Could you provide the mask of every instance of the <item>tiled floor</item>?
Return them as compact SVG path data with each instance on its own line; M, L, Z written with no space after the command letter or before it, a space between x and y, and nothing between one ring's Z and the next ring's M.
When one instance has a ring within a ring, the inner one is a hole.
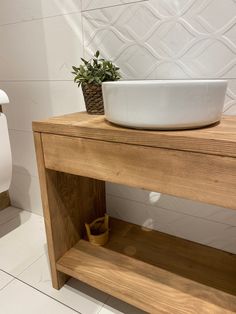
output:
M10 207L0 212L0 314L68 314L80 313L87 314L93 314L97 313L104 314L116 313L139 314L143 312L129 305L111 297L79 281L72 279L59 291L55 290L51 286L48 260L46 250L46 241L43 218L27 211L23 211Z

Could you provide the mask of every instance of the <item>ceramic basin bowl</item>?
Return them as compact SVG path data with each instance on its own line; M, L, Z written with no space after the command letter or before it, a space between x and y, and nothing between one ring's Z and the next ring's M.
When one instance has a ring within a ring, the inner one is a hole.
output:
M184 129L201 127L215 123L221 119L227 85L227 80L135 80L129 81L104 82L102 86L105 114L105 118L111 122L126 127L146 129Z

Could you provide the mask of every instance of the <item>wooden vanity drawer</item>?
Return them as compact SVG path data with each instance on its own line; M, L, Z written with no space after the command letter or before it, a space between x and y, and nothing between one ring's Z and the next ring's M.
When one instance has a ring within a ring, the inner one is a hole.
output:
M54 170L97 179L107 181L114 182L131 186L173 195L236 209L236 162L235 158L161 148L147 147L138 145L110 142L42 133L42 141L46 168Z

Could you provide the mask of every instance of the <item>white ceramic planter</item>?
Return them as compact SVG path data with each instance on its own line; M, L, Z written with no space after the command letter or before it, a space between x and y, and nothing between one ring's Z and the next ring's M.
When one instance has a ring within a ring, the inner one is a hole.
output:
M103 96L104 100L105 116L108 121L127 127L149 129L181 129L194 128L208 125L216 122L220 120L222 113L227 85L227 80L136 80L132 81L103 82L102 86Z

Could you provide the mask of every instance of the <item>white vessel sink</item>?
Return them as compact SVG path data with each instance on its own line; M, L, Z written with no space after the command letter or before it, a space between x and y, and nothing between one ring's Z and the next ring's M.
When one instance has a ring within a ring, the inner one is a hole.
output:
M227 85L227 80L135 80L131 81L103 82L102 87L106 120L127 127L149 129L182 129L202 127L219 121L221 117Z

